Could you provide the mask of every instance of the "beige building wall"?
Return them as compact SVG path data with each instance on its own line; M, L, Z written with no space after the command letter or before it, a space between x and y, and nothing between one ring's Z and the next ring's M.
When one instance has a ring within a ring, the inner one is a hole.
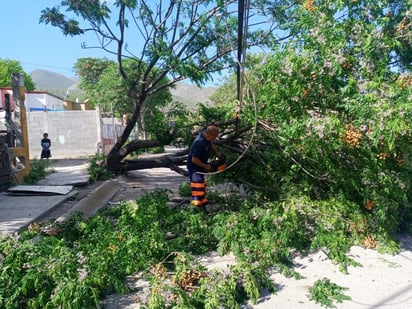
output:
M27 112L29 148L29 155L31 159L40 158L41 148L40 143L44 132L47 132L52 143L51 149L52 159L77 158L90 157L101 151L102 140L101 123L99 109L94 110L75 111L53 112Z

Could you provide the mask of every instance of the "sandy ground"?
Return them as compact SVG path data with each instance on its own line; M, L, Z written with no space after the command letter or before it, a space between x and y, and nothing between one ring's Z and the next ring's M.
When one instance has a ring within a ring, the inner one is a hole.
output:
M340 286L348 288L344 293L352 299L336 304L336 308L412 308L412 240L411 236L404 235L401 240L403 249L399 254L395 255L380 254L376 251L359 247L352 247L348 255L364 266L362 267L348 267L348 275L340 272L337 265L332 264L323 252L319 252L303 257L294 258L295 270L306 278L298 280L287 278L279 274L273 274L272 278L280 290L274 295L262 298L260 303L248 308L294 308L298 307L309 308L319 308L322 307L309 299L309 288L317 279L327 278Z
M412 236L402 235L400 242L403 250L397 255L380 254L376 251L359 247L352 247L348 255L364 266L360 267L348 267L348 274L342 273L335 264L331 263L324 253L320 251L306 256L298 256L294 258L294 269L305 278L299 279L288 278L278 273L273 273L271 277L278 291L274 294L269 294L263 290L258 303L254 305L250 303L242 306L243 309L304 308L325 308L309 299L309 289L317 279L326 278L340 286L348 289L342 293L352 298L341 303L334 302L335 308L355 309L359 308L380 308L403 309L412 308ZM133 309L140 308L141 301L147 298L149 287L148 283L137 277L130 276L128 280L129 287L133 287L135 292L125 295L113 294L103 301L105 308L110 309L120 308ZM211 252L211 255L200 257L201 262L210 269L215 268L224 268L235 262L232 256L221 257Z

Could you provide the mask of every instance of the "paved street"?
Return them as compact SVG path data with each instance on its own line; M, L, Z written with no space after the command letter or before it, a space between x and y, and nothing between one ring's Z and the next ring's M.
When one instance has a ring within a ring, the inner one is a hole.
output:
M15 194L10 194L10 192L4 192L0 193L0 233L3 235L14 233L20 229L25 227L35 220L53 209L65 200L76 194L75 188L79 186L83 186L88 184L88 174L87 170L88 164L86 159L62 159L60 160L52 160L51 167L54 172L36 184L39 186L37 191ZM66 194L55 194L48 192L47 187L53 189L57 186L61 187ZM18 186L24 189L24 186Z

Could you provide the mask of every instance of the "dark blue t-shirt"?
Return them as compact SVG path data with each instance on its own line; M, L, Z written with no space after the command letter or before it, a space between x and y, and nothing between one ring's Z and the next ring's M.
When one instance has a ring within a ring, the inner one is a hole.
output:
M204 134L205 131L201 131L194 141L191 147L188 155L187 166L190 175L197 171L201 172L205 172L206 171L202 168L192 163L192 158L195 157L199 158L202 162L206 164L208 161L211 149L211 142L205 139Z
M51 143L50 139L46 138L43 138L41 141L41 145L43 149L47 149L50 148L51 144Z

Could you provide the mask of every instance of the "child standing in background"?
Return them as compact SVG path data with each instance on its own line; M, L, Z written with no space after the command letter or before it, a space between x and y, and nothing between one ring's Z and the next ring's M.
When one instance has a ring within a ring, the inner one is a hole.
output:
M51 157L51 150L50 152L51 143L50 139L48 137L48 133L44 133L41 142L42 151L41 152L41 159L45 158L48 159Z

